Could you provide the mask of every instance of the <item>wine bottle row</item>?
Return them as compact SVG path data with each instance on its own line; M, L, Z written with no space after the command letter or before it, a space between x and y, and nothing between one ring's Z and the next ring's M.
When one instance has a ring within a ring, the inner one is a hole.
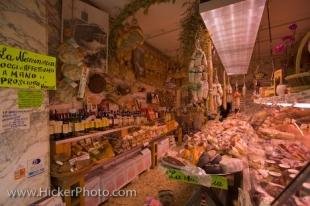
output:
M50 112L50 138L54 140L59 140L87 134L96 131L103 131L114 128L127 126L136 125L146 124L148 120L145 113L138 111L131 112L127 111L99 111L96 113L92 112L88 112L85 110L80 110L76 112L63 113Z

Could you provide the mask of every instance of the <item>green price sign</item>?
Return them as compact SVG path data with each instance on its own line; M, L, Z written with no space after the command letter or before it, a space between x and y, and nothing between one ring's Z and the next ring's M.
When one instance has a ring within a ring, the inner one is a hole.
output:
M173 169L169 169L166 171L166 175L167 175L169 179L171 179L184 182L194 184L198 184L198 179L197 177L184 174L181 170Z
M56 58L49 56L15 48L0 44L0 87L17 88L24 88L55 90L56 88Z
M227 178L226 178L222 176L215 175L211 175L211 187L213 187L227 190L228 188L228 182Z
M36 108L41 106L43 102L43 94L41 90L20 90L18 93L18 104L19 108Z

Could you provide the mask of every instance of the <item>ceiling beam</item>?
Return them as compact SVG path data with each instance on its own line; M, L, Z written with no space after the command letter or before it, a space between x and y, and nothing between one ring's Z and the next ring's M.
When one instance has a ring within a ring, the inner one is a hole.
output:
M148 37L145 39L148 40L161 36L171 33L181 30L181 29L179 26L178 28L174 28L167 31L164 31Z

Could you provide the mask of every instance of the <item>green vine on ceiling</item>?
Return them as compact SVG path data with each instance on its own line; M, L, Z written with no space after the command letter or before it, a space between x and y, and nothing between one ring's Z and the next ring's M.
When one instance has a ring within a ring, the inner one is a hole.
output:
M199 0L194 1L190 0L190 1L184 3L182 6L187 7L182 19L181 20L181 31L179 40L180 40L182 54L182 64L187 65L194 50L196 38L200 38L201 34L205 31L204 25L199 13ZM134 15L138 10L143 9L145 14L147 14L149 7L155 4L164 3L175 3L176 0L133 0L126 5L120 12L116 18L112 19L110 23L111 27L109 42L109 51L110 57L114 57L116 54L116 44L118 35L118 31L123 27L123 23L130 17Z
M149 7L155 4L164 3L168 3L170 2L175 3L176 0L133 0L126 5L125 5L118 15L115 19L111 19L110 23L111 27L109 42L109 51L110 57L114 57L116 52L116 45L118 33L118 30L122 28L123 26L123 22L128 18L134 15L138 10L143 9L144 9L144 14L147 14L148 12Z
M180 40L181 47L183 59L183 64L187 65L187 64L190 60L190 59L195 47L195 40L200 37L201 34L203 34L204 26L204 24L201 17L199 13L199 5L200 1L198 0L193 1L195 2L187 2L182 6L187 6L187 8L181 21L181 28L182 28L179 40Z

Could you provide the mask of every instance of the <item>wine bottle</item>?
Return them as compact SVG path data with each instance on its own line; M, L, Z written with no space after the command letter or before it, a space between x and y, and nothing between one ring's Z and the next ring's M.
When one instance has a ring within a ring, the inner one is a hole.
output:
M77 112L73 113L75 114L71 114L73 115L73 120L74 130L73 132L74 136L78 136L78 135L80 128L79 116Z
M87 132L85 133L89 132L90 126L89 122L85 119L88 117L87 109L83 108L85 109L80 110L81 114L80 115L81 129L84 131L82 132Z
M94 131L96 129L95 124L95 120L93 119L91 120L89 120L89 131ZM89 112L88 114L88 118L90 116L95 116L94 112Z
M101 124L100 111L98 111L96 115L95 124L95 129L96 131L100 131L101 129Z
M50 139L53 140L54 140L55 128L55 116L53 112L54 111L50 111L49 116L49 131Z
M116 111L114 111L113 114L114 123L114 127L118 127L118 121Z
M69 128L69 120L66 113L62 114L62 119L63 123L62 128L63 132L62 133L62 139L65 139L69 137L70 136L69 131L70 133Z
M63 123L61 119L61 115L57 113L56 109L55 111L55 128L54 139L56 140L60 140L62 136L62 125Z
M86 125L85 121L86 123L85 119L86 115L83 110L80 110L79 123L80 121L80 132L83 133L85 132L85 123Z
M74 136L74 116L72 112L71 111L68 113L69 119L68 117L69 121L69 131L70 137Z
M110 111L109 116L109 120L110 128L113 128L114 126L114 118L113 111Z

